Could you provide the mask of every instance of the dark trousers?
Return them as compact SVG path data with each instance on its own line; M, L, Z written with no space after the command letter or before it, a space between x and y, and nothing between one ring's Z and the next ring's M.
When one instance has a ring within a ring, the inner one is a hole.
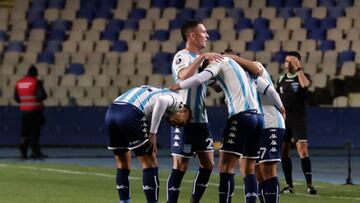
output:
M40 136L40 132L41 126L45 123L45 119L42 110L36 110L34 111L22 111L22 120L21 131L20 148L21 154L23 158L27 158L27 151L29 144L32 148L32 152L35 157L41 153L39 140Z

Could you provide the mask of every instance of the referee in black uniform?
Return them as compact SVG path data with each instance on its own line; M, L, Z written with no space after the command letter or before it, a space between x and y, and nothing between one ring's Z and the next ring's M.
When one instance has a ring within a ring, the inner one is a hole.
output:
M317 192L312 184L311 161L310 161L308 149L308 141L306 123L306 109L307 91L311 83L311 79L310 74L304 73L300 63L301 56L297 51L292 51L287 53L285 60L285 65L284 74L281 74L277 82L277 92L279 93L286 110L286 127L283 145L282 148L282 165L287 185L281 192L284 193L294 193L294 189L292 177L292 165L290 153L291 149L291 142L296 143L296 148L301 160L302 169L306 179L307 185L307 194L316 194Z

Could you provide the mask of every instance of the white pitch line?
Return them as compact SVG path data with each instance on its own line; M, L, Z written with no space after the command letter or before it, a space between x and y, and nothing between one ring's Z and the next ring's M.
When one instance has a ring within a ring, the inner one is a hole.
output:
M49 168L41 168L29 166L23 166L19 165L17 166L4 164L0 164L0 167L13 167L23 169L33 170L42 171L53 172L65 174L78 175L86 175L97 176L102 177L115 178L115 175L112 175L104 173L90 172L86 172L70 170L61 169ZM360 200L360 197L356 197L336 196L331 196L313 195L309 195L305 193L297 193L293 194L290 195L292 195L309 197L314 198L329 198L334 199L353 200ZM140 177L136 177L130 176L129 179L134 180L141 180L141 178ZM219 184L209 182L208 185L215 186L219 186ZM184 180L181 182L189 183L193 183L193 181L191 180ZM242 189L243 189L243 186L235 186L235 188ZM166 179L159 179L160 181L165 182L168 180Z

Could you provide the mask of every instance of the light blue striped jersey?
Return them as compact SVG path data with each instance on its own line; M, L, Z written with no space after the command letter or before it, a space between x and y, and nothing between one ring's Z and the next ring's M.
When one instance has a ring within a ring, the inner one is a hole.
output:
M139 87L135 87L129 90L115 99L113 103L118 103L123 102L128 103L133 105L139 109L143 112L148 120L151 116L157 98L161 96L169 97L173 102L171 106L166 110L169 112L175 112L181 109L183 105L183 104L182 100L178 94L173 92L168 89L163 89L156 87L146 85Z
M256 89L247 74L242 67L231 58L225 57L221 62L217 63L212 63L203 71L208 71L212 73L215 78L225 94L229 117L244 111L251 110L255 110L260 111L258 102L256 96Z
M183 100L190 108L192 112L192 118L189 122L196 123L207 123L208 119L205 104L205 102L207 87L206 83L205 83L198 86L187 89L182 90L178 91L180 96ZM175 83L179 83L181 81L178 75L181 70L187 67L199 56L187 50L183 49L176 53L173 60L172 65L172 75Z
M260 107L264 116L264 128L278 128L285 129L285 124L284 119L278 109L273 104L269 102L265 95L259 93L259 98L261 103ZM259 67L263 69L263 73L260 77L267 81L270 85L274 87L274 85L271 79L270 75L265 68L260 62L255 62L255 64Z

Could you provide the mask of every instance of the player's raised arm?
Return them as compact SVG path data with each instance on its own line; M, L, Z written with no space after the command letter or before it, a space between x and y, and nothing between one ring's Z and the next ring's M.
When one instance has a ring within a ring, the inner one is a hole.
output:
M235 61L243 68L251 73L255 76L259 76L262 75L263 71L263 69L257 66L254 62L238 56L234 54L227 54L224 56L231 58Z

